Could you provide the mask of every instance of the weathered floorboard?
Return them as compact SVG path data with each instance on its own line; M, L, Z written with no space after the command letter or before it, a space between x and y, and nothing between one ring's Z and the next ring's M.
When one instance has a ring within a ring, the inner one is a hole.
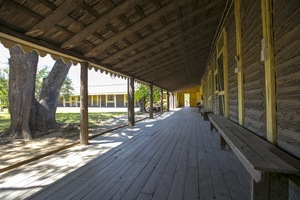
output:
M167 112L158 118L137 123L134 127L120 129L91 141L91 145L87 146L84 150L94 154L91 160L84 161L85 164L71 172L62 163L66 156L55 155L51 158L40 160L38 164L34 163L24 167L28 170L27 174L22 172L23 168L17 169L13 172L0 175L0 199L131 199L233 199L250 199L250 177L238 160L230 150L221 151L218 146L219 133L215 131L211 133L209 129L209 123L203 120L196 108L185 108L175 112ZM79 149L68 153L76 164L82 164L81 158L84 154ZM63 173L55 175L55 170L47 169L45 175L43 171L53 160L57 166L53 169L65 168L66 177ZM115 144L103 152L102 147L109 143ZM21 171L25 178L16 174ZM30 184L25 183L31 178ZM38 173L38 179L33 175ZM35 165L40 166L35 169Z

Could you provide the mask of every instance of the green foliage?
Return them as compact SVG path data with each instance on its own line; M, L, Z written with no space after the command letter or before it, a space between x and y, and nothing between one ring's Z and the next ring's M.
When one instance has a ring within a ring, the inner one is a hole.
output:
M35 93L36 100L37 98L38 100L42 89L43 81L48 75L49 74L49 70L48 66L45 66L43 67L39 70L38 71L36 77Z
M136 84L136 89L134 95L136 101L139 101L149 98L149 87L143 84L138 84L137 86Z
M135 100L140 101L144 99L147 101L149 101L149 87L143 84L138 84L136 87L135 96ZM153 99L154 103L160 101L160 90L157 88L153 88Z
M156 88L153 88L153 99L154 103L160 102L160 89Z
M60 92L60 96L66 98L64 99L68 99L73 92L74 92L73 83L71 79L67 76L61 88Z
M4 107L7 107L9 102L9 98L8 94L9 84L8 76L9 72L8 68L4 68L6 69L0 69L0 109Z

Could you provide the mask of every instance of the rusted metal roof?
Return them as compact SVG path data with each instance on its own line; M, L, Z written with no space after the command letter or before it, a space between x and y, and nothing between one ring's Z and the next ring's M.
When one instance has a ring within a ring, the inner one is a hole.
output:
M223 13L227 4L225 0L90 0L0 0L0 40L8 46L14 43L23 43L23 49L38 49L40 54L50 53L55 58L62 56L75 62L88 61L92 67L106 70L116 74L134 78L171 91L175 91L200 84L200 80L207 63L208 57Z

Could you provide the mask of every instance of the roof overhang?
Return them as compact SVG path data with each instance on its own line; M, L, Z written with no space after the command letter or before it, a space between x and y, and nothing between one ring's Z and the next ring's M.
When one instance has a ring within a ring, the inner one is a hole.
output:
M224 12L227 8L228 3L224 0L163 0L97 0L93 1L83 0L62 0L50 1L44 0L38 1L22 0L1 0L0 5L0 40L7 47L18 44L27 52L35 49L42 57L48 53L55 59L62 57L66 62L71 61L75 64L82 62L88 62L90 67L96 70L105 71L120 77L133 77L137 80L148 83L173 92L199 84L204 71Z

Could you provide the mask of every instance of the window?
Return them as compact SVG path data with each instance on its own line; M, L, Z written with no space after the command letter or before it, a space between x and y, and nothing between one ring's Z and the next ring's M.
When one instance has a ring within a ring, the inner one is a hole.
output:
M107 102L114 102L114 95L107 95Z
M218 79L217 70L215 70L214 79L215 93L219 92L218 91Z
M228 90L228 76L227 55L227 38L225 29L223 29L217 44L217 52L216 63L215 82L216 92L218 95L218 106L219 114L223 116L228 117L229 115L229 111Z

